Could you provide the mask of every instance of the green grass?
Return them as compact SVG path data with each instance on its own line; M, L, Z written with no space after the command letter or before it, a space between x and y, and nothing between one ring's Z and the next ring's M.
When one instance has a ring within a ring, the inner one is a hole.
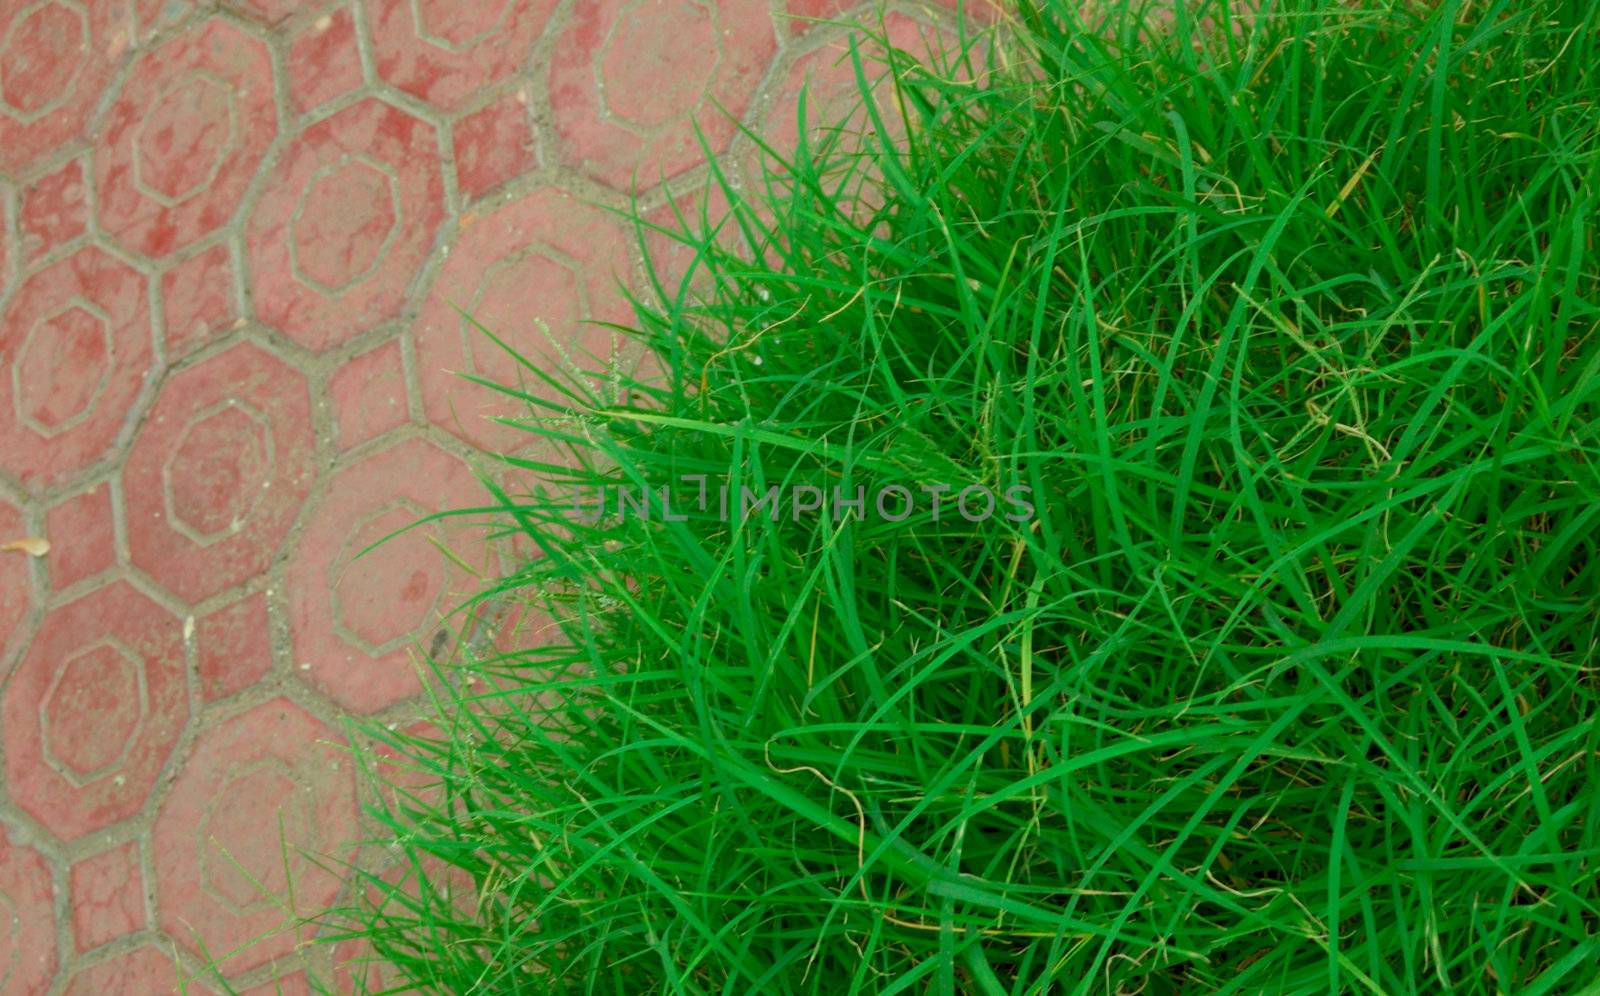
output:
M550 462L508 460L542 485L500 492L497 522L542 552L482 596L555 615L560 639L448 670L433 737L379 731L432 786L381 814L424 887L379 890L353 927L413 985L449 993L1578 993L1600 966L1600 658L1600 336L1600 8L1585 0L1343 4L1284 0L1247 24L1208 4L1142 41L1122 7L1091 33L1066 16L1078 4L1024 0L1004 33L972 47L995 65L920 64L900 53L861 134L835 132L773 155L763 190L725 188L731 215L682 218L695 270L638 298L635 335L653 355L654 378L615 377L607 391L529 371L527 432L562 448ZM973 522L921 499L910 518L759 515L729 522L682 502L694 474L739 487L1028 486L1037 516ZM575 518L572 488L673 486L683 521ZM865 34L857 56L864 88L878 58ZM466 889L435 891L447 868Z

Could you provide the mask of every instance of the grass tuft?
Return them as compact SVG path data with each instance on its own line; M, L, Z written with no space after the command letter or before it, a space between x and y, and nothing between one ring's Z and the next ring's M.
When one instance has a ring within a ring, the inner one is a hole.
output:
M942 57L878 49L869 25L851 54L866 103L848 129L802 128L799 148L769 150L763 184L712 179L729 212L642 234L687 245L694 263L637 298L632 330L652 361L605 394L552 379L517 423L561 454L547 461L503 458L540 485L496 490L499 523L539 553L483 594L557 627L453 671L427 736L377 731L425 786L382 812L408 873L351 914L395 979L437 992L744 993L1574 993L1595 982L1600 926L1600 660L1600 336L1600 8L1585 0L1264 3L1254 17L1193 3L1156 29L1140 5L1112 4L1091 28L1070 2L1021 0L998 34L966 37ZM575 515L572 495L671 492L671 514ZM868 496L860 514L795 513L791 497L809 488ZM778 514L719 515L719 486L779 494ZM974 522L955 502L972 485L1002 497L999 510ZM909 489L913 510L895 522L872 499L891 485Z

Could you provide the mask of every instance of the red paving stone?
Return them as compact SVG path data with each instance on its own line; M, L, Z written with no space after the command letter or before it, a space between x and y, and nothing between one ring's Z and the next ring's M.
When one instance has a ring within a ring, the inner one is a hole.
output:
M96 182L99 221L104 230L128 248L153 258L168 255L226 224L236 213L245 189L277 131L270 57L265 44L222 20L211 20L143 55L108 115L97 143Z
M254 593L243 597L199 618L196 625L197 659L201 695L207 702L235 694L263 679L272 666L270 625L265 593Z
M68 980L63 996L105 996L109 994L151 994L176 992L187 977L180 972L175 952L146 945L110 957L76 971ZM185 991L196 996L207 996L212 990L189 981Z
M398 340L390 340L353 358L333 373L328 386L328 398L334 410L336 444L341 450L348 449L408 422L407 394L401 345Z
M348 8L340 8L304 26L290 42L286 71L290 100L295 110L302 112L311 110L338 96L358 88L363 82L354 17Z
M409 287L429 255L445 211L435 126L392 105L369 98L307 128L280 157L247 227L247 243L258 318L306 347L320 350L347 340L399 315Z
M195 603L261 574L276 555L311 487L315 469L309 395L304 375L254 344L241 343L171 377L130 448L123 476L132 562L185 601Z
M469 199L481 198L492 189L535 168L538 163L535 137L527 103L527 90L515 89L501 94L486 106L461 118L454 128L454 146L458 183L463 194Z
M138 814L189 718L189 699L184 683L181 620L123 581L116 581L51 611L6 684L0 714L4 720L5 771L7 787L15 804L64 840L73 840Z
M49 0L33 3L7 3L0 11L0 171L19 173L50 155L55 149L78 136L131 40L132 27L121 4L99 2L83 5L65 0Z
M527 415L527 408L499 392L469 383L458 376L464 373L551 393L519 367L518 363L456 310L463 309L487 330L527 356L537 356L559 371L563 354L577 361L585 354L606 356L614 334L584 322L590 320L623 321L628 315L615 289L626 276L631 232L617 219L558 188L536 190L483 216L469 217L413 328L426 417L470 442L497 449L526 443L526 432L491 422L490 417Z
M75 942L79 951L88 951L139 930L146 924L145 888L138 844L136 839L93 855L73 865L70 872L70 900Z
M164 308L164 342L170 359L176 359L193 349L213 340L232 326L239 317L234 298L234 267L227 245L217 244L174 263L161 277L161 289Z
M365 7L373 39L375 60L379 76L401 90L445 109L455 108L471 93L514 74L527 60L532 45L545 30L557 0L478 0L472 4L453 0L366 0Z
M113 498L109 484L100 483L82 492L69 496L49 509L46 519L46 535L52 537L52 551L47 564L53 591L65 588L115 566L116 558Z
M73 159L35 181L26 191L21 204L19 223L23 245L30 260L49 254L64 244L84 234L88 228L87 205L87 190L82 159Z
M152 827L157 919L163 930L197 955L202 948L214 952L229 975L243 972L292 952L298 938L311 934L306 925L283 930L288 879L293 879L295 899L303 914L327 907L339 893L340 877L325 865L350 858L356 827L354 767L336 732L291 701L279 697L202 732L186 765L173 784Z
M703 161L698 130L714 152L725 151L775 54L776 41L766 0L722 0L714 4L690 0L594 0L579 6L558 40L548 71L548 86L565 162L617 189L651 186L680 174Z
M290 627L298 676L352 712L369 713L416 696L422 689L413 659L418 639L434 654L450 649L454 639L440 616L472 590L474 580L459 565L484 573L495 565L481 529L457 519L411 530L357 558L366 548L426 516L450 508L469 508L482 503L482 490L466 463L430 442L407 438L335 473L321 504L306 527L288 571ZM451 550L451 560L440 557L436 543Z
M22 625L33 602L28 563L22 554L0 554L0 660L4 660L9 649L22 638ZM0 497L0 536L20 538L25 532L22 514L17 506Z
M871 5L827 0L318 0L0 0L0 542L41 534L52 546L42 560L0 552L0 994L167 994L217 954L234 990L254 996L347 985L357 946L314 947L281 905L292 879L297 913L313 913L351 891L337 870L363 835L355 764L339 736L341 719L359 713L414 730L422 706L418 661L451 651L460 619L447 613L498 561L481 527L457 518L404 533L359 559L360 549L436 510L481 504L474 445L527 452L528 434L490 421L525 409L458 376L467 372L546 391L453 310L460 305L556 377L614 352L615 334L586 323L629 318L615 288L639 275L634 232L609 213L636 191L657 220L697 203L705 172L696 128L740 176L752 157L734 119L785 142L800 79L839 89L839 33L785 17L866 13ZM890 21L895 40L911 44L923 26L916 2ZM500 646L545 639L512 626ZM681 275L688 257L672 249L662 268Z
M129 419L148 377L156 374L150 319L148 280L128 265L96 247L87 247L26 277L0 313L5 333L0 339L0 391L0 469L33 486L63 483L111 453L117 436Z
M0 824L0 925L0 992L29 996L44 993L52 983L57 969L59 955L53 912L53 883L50 863L38 850L14 840L15 828Z

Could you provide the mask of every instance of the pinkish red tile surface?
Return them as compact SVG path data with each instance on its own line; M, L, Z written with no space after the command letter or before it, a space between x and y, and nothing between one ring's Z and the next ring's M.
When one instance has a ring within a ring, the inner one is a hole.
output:
M339 8L302 27L289 44L286 72L290 102L296 111L303 112L311 110L338 96L356 89L363 82L354 17L348 8Z
M169 993L178 991L182 981L175 952L145 945L125 952L116 954L79 969L71 975L64 991L64 996L102 996L113 993ZM208 988L191 983L185 991L198 996L211 993Z
M0 378L0 469L33 486L61 484L111 454L119 432L127 425L146 382L157 374L151 333L148 279L121 260L96 247L87 247L28 276L0 311L5 334L0 339L0 367L10 374Z
M302 373L252 343L241 343L171 377L130 448L123 476L132 562L187 603L197 603L262 573L274 558L310 490L316 467L308 388Z
M167 256L226 224L239 208L242 194L278 130L270 58L266 44L227 22L213 19L143 55L107 116L97 142L95 169L99 220L104 230L127 248L151 257Z
M360 551L430 512L482 503L477 447L527 449L527 434L491 421L522 410L459 374L531 385L521 369L455 311L460 306L557 377L613 355L615 335L588 322L628 319L617 285L639 279L635 233L610 213L636 193L657 220L697 203L706 171L695 129L742 170L750 155L739 122L785 138L783 118L801 77L839 85L828 66L839 32L789 18L865 13L872 5L835 0L0 0L0 542L42 536L52 547L42 559L0 551L0 994L168 994L217 955L234 990L257 996L348 982L357 948L307 947L292 918L350 894L338 865L357 856L362 797L339 723L354 713L413 729L422 707L418 664L429 652L449 653L462 620L448 611L502 562L477 524L449 519ZM912 40L927 22L919 11L955 3L896 1L895 38ZM683 272L683 253L665 253L668 276ZM501 643L543 639L521 629Z
M5 992L31 995L45 992L54 980L59 962L57 933L53 911L54 882L50 863L37 849L14 841L15 828L0 825L0 915L4 915L10 929L0 933L0 979Z
M482 197L492 189L518 176L532 171L537 165L536 141L529 112L527 90L515 89L499 95L483 108L466 115L457 121L454 132L455 161L459 187L466 198L474 200Z
M182 734L191 707L184 677L181 620L123 581L116 581L50 611L6 685L0 713L4 720L5 776L11 800L61 839L71 841L138 814Z
M269 617L265 593L256 592L242 597L199 618L196 625L197 663L202 698L211 701L238 693L264 678L272 666L272 653Z
M46 516L46 534L53 538L48 566L52 590L65 588L115 566L116 556L113 498L109 484L103 482L64 499L50 508Z
M258 318L307 348L321 351L399 316L410 285L428 257L445 214L436 127L391 104L369 98L310 126L282 153L248 224L246 238Z
M703 159L697 128L713 151L725 151L776 52L776 40L766 0L593 0L578 7L559 39L547 75L560 147L570 165L618 189L648 187L687 171Z
M588 322L625 320L627 312L615 288L627 275L630 232L614 217L558 188L537 189L482 216L469 216L413 328L426 417L468 441L494 449L526 442L526 433L491 421L491 417L527 415L527 410L500 392L468 383L459 374L472 374L502 383L540 388L512 357L480 332L458 309L526 356L542 358L554 373L572 371L585 354L606 356L613 334Z
M203 949L227 956L221 966L231 974L243 972L290 953L309 926L283 928L290 879L297 904L305 914L325 907L337 896L341 877L327 865L350 858L357 824L354 768L335 731L290 700L278 697L200 733L188 763L173 784L151 827L157 916L161 928L196 955Z
M217 244L172 264L160 277L164 322L164 342L169 359L175 359L225 333L239 318L234 291L234 265L226 244Z
M371 713L418 695L422 687L413 660L417 640L435 654L449 650L458 620L445 621L442 615L472 591L475 577L492 570L495 561L481 529L454 519L400 532L423 517L444 510L482 505L482 491L467 464L431 442L408 438L369 455L332 475L327 493L307 524L288 570L289 617L299 677L354 713ZM402 534L369 550L375 543L398 532ZM439 547L450 549L450 559L439 556Z
M26 190L21 205L19 224L22 244L30 260L46 255L67 242L84 234L87 229L87 186L84 175L84 163L80 158L69 161L38 179Z
M87 951L139 930L146 925L145 888L141 863L139 843L135 839L90 856L71 866L69 895L75 942L79 951Z

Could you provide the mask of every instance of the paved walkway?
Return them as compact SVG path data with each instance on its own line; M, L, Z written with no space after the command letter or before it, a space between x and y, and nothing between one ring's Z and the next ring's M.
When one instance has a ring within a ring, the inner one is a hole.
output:
M351 565L352 553L426 511L480 500L469 464L473 447L516 445L516 434L485 422L496 401L450 371L515 376L452 312L456 303L554 365L576 348L605 352L609 340L576 324L583 317L622 318L612 281L638 274L628 231L582 198L620 204L635 174L656 207L692 188L702 169L693 124L737 158L741 146L718 105L779 136L793 135L792 96L806 73L840 83L836 33L785 18L838 14L848 0L238 0L220 5L169 0L0 0L0 541L42 536L49 554L0 553L0 993L153 994L172 990L175 966L241 948L225 966L241 989L306 991L305 970L331 971L327 950L298 951L278 903L289 875L301 911L335 901L343 881L298 851L357 859L362 793L338 731L341 714L409 720L421 689L411 664L418 642L448 650L438 614L474 583L431 545L441 538L472 571L497 570L500 555L474 533L412 534Z

